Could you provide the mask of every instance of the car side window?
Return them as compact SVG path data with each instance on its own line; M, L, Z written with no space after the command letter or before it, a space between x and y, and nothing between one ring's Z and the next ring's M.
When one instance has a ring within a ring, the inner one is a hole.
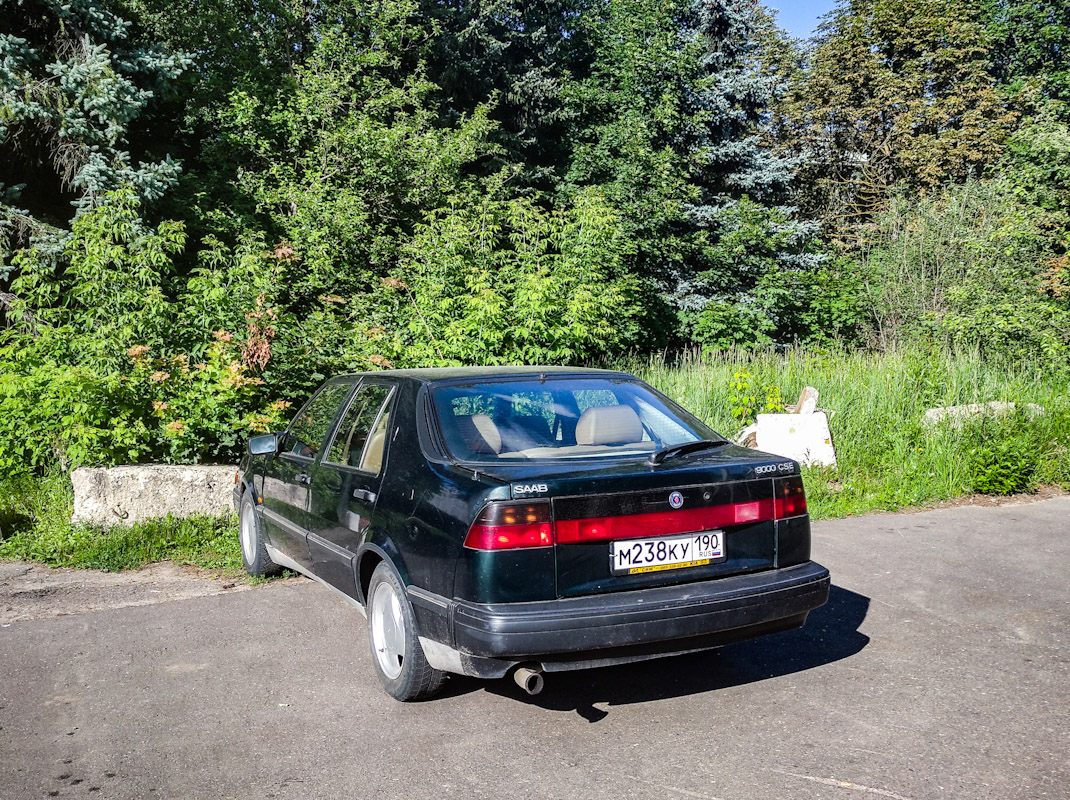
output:
M387 432L389 413L388 403L391 393L391 387L379 384L363 384L355 395L340 424L325 458L327 462L354 467L377 473L381 467Z
M287 432L282 452L306 458L315 458L341 403L352 388L351 384L331 384L318 393L295 418Z

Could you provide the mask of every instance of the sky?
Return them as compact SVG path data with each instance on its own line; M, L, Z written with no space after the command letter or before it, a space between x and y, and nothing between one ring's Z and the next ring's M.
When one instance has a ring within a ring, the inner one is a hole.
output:
M835 6L835 0L766 0L766 4L778 11L778 24L792 35L796 37L807 38L812 34L818 23L820 17L824 15Z

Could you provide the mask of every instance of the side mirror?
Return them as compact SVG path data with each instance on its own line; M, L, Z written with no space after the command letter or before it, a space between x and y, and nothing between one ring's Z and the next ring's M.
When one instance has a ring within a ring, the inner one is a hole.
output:
M274 433L270 433L250 438L247 445L248 453L252 455L276 454L279 446L279 434Z

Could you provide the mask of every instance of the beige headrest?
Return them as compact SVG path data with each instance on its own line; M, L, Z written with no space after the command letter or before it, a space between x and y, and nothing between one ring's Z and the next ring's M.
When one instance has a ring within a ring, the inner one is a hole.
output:
M495 454L500 453L502 445L501 435L497 426L489 416L484 414L472 415L471 420L476 429L487 445Z
M612 406L593 406L584 411L577 422L576 439L578 445L613 445L638 442L642 440L643 434L642 426L636 412L628 406L616 405Z
M380 471L382 464L386 435L386 427L381 427L375 431L369 441L362 460L361 468L375 473Z

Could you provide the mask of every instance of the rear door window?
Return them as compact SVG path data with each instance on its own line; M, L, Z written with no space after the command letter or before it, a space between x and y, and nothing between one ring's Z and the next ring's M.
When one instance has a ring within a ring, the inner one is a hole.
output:
M324 460L330 463L352 467L377 474L381 468L389 422L389 401L393 389L385 384L362 384L354 396L339 425Z

